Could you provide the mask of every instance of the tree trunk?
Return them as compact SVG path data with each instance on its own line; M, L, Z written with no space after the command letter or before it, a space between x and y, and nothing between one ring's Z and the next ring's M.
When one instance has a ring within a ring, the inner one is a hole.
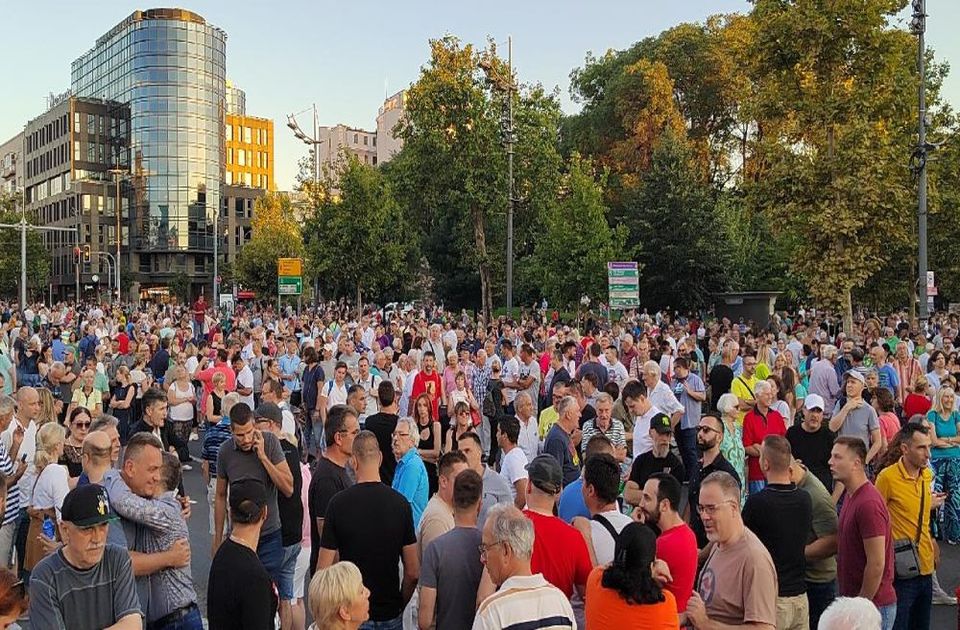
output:
M485 229L483 212L479 208L473 207L472 216L480 279L481 287L481 298L482 318L485 327L492 321L492 309L491 282L488 257L485 239Z
M358 321L362 317L363 313L362 297L361 288L360 284L358 282L356 290L356 304Z
M848 336L852 336L854 328L853 325L852 298L852 289L848 287L845 289L843 297L843 327L844 331Z

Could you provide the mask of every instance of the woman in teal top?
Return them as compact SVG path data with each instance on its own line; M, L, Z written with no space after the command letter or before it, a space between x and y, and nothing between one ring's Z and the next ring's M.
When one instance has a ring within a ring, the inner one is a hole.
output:
M940 533L942 539L954 545L960 540L960 429L960 413L955 408L956 396L954 390L949 387L942 387L936 394L932 408L928 413L927 417L933 428L931 456L933 468L935 473L933 491L947 493L942 509Z

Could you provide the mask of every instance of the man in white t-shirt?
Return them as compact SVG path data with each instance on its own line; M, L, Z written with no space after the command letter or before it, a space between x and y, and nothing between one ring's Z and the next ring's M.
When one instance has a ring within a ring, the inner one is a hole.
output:
M40 396L34 387L21 387L16 394L16 415L0 436L4 446L11 460L16 464L23 460L28 466L18 482L21 498L21 503L15 542L19 567L22 573L27 539L27 529L29 525L29 517L27 513L28 498L31 497L36 476L35 460L37 426L34 419L40 414Z
M334 378L323 384L319 393L319 407L322 423L325 424L328 411L337 404L347 404L347 399L348 389L346 385L346 380L348 368L347 364L341 361L337 363L334 372Z
M520 364L515 354L512 342L508 340L504 340L501 345L501 351L504 359L504 363L501 372L501 379L504 385L503 391L507 408L507 413L512 416L515 413L514 406L514 401L519 390L523 389L520 384Z
M365 408L357 410L364 416L368 416L378 413L379 409L379 402L376 396L379 386L382 381L381 377L370 372L370 364L369 360L366 356L362 356L359 361L358 366L359 373L358 378L355 384L360 385L366 393Z
M251 409L255 408L253 389L254 381L253 372L242 357L242 353L233 355L232 366L236 376L236 392L240 397L240 401L248 405Z
M631 380L625 385L621 395L628 412L634 416L632 452L635 459L644 453L652 450L653 444L649 432L651 419L662 411L654 405L648 395L648 391L645 384L641 381Z
M571 524L583 534L594 566L603 566L613 562L616 538L626 525L632 522L632 518L620 512L617 500L619 494L620 476L620 467L612 455L604 452L590 456L584 464L582 490L585 503L591 515L591 520L577 515Z
M629 377L627 369L619 359L619 352L615 346L611 345L604 350L604 356L606 360L606 364L609 379L617 384L620 389L622 389Z
M520 421L515 417L504 417L499 423L496 437L498 445L502 452L500 475L508 482L515 506L519 509L523 509L526 504L526 490L529 477L526 468L528 461L523 449L518 447L518 442L520 431Z

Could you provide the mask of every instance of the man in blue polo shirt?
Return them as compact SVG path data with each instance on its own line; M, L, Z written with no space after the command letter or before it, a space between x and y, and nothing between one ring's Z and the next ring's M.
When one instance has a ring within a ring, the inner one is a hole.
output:
M416 446L419 439L419 432L414 421L410 418L401 418L397 423L392 436L392 449L397 462L392 484L392 488L405 497L411 506L413 515L414 529L418 528L423 513L428 502L429 484L425 466L417 450Z

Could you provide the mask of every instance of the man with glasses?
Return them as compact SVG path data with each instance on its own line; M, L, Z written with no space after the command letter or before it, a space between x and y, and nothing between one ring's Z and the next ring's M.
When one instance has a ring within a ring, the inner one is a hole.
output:
M742 423L746 413L752 409L755 403L755 388L759 380L755 373L757 366L757 357L749 350L742 359L742 373L734 377L730 387L730 392L734 394L739 401L740 416L739 421Z
M354 439L360 432L357 411L345 405L335 405L329 412L324 429L324 436L327 447L324 453L317 461L308 490L308 504L311 535L311 552L310 565L311 573L315 570L320 549L320 540L324 525L327 508L332 498L340 492L353 485L353 481L347 469L352 452Z
M414 420L408 417L399 419L392 435L392 452L397 464L391 487L403 496L411 505L415 530L419 527L420 521L427 504L429 492L429 484L426 468L416 446L419 440L419 431Z
M719 470L708 475L702 480L696 508L703 522L707 537L712 544L696 588L689 598L684 617L686 622L696 628L714 627L723 624L770 630L776 629L777 574L771 556L758 537L745 526L740 513L740 486L735 477Z
M724 436L725 425L721 419L713 415L706 415L701 418L698 426L697 447L701 454L699 474L689 481L689 503L690 509L689 520L691 527L696 535L699 548L704 548L708 542L703 522L697 509L701 480L715 472L722 471L732 476L738 484L742 483L739 474L729 461L720 453L720 445Z
M510 627L542 628L547 627L577 627L570 602L560 590L553 586L540 574L533 574L531 567L534 543L534 524L512 505L502 505L493 509L482 531L482 542L479 547L480 557L491 579L499 590L485 598L477 610L473 630L491 630Z

